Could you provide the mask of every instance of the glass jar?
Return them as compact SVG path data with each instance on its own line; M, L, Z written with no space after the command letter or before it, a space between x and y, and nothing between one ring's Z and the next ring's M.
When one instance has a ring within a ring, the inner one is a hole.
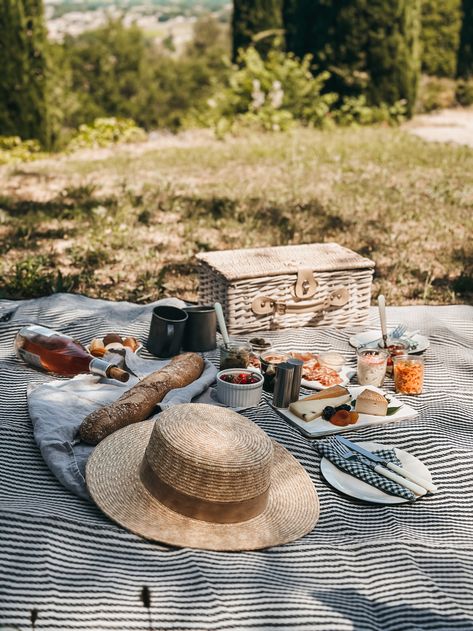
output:
M386 373L388 356L388 352L384 349L376 348L365 348L357 350L357 376L359 385L372 385L379 388L383 383Z
M424 377L424 360L422 356L405 354L393 357L394 371L394 379L395 391L400 394L415 395L422 393Z
M219 345L220 357L220 370L223 370L233 368L248 368L250 362L251 345L245 341L237 341L231 340L229 345L227 347L223 344Z
M274 387L276 371L276 366L280 363L288 361L290 358L289 354L283 352L276 349L269 349L260 354L261 370L264 376L263 389L265 392L272 393L274 392Z
M393 373L393 357L400 355L404 355L408 353L410 346L409 340L394 338L388 338L387 342L387 346L386 350L388 351L387 370L387 374L391 376ZM383 345L381 341L380 346Z

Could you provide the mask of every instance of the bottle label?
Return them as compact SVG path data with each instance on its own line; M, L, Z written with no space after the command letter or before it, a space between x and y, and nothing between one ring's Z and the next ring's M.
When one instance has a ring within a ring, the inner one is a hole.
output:
M44 370L44 368L41 362L40 358L37 354L29 352L23 348L18 348L17 351L19 357L26 363L39 369Z

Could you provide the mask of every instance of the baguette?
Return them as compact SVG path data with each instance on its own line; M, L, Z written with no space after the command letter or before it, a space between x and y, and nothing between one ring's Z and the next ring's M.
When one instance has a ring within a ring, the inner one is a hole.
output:
M185 387L200 377L204 367L204 361L200 355L193 353L184 353L173 358L170 363L163 368L149 375L122 395L118 400L91 413L83 421L79 430L80 437L84 442L95 445L115 431L132 423L143 421L152 414L156 406L170 390Z

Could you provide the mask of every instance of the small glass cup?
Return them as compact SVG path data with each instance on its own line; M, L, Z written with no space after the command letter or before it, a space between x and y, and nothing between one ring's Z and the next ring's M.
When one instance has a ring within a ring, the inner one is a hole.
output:
M229 345L225 346L224 344L219 345L220 355L220 370L224 370L232 368L247 368L250 363L250 354L252 349L250 344L245 341L239 341L231 340Z
M424 377L424 360L422 356L405 354L393 357L394 383L396 393L410 395L417 395L422 393Z
M362 348L357 351L357 377L359 385L372 385L379 388L383 383L386 374L387 362L389 354L385 349L376 348Z
M388 338L387 341L387 347L383 350L387 350L388 354L389 354L387 364L387 373L390 377L393 373L393 357L399 355L403 355L408 354L410 346L409 340L398 338L400 339ZM380 341L380 347L383 348L382 343Z

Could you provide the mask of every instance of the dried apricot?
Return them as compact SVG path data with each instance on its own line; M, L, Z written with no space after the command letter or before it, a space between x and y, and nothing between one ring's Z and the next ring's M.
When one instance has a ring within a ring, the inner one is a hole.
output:
M350 411L349 413L351 417L350 424L356 424L357 420L358 422L359 414L355 411Z
M351 424L351 413L346 410L338 410L335 414L331 416L330 421L333 424L337 426L346 426Z

